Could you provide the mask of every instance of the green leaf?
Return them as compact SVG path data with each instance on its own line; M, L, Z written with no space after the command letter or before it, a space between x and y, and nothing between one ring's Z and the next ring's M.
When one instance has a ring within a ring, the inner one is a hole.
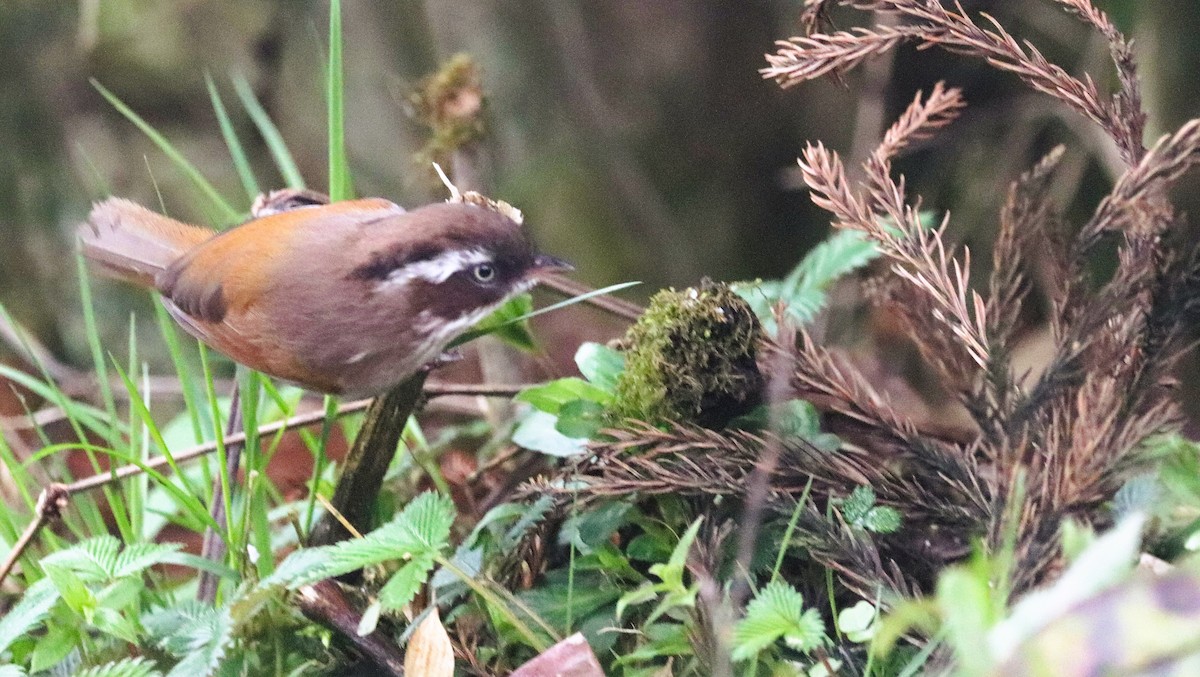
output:
M510 299L481 321L468 333L473 337L491 334L520 350L531 351L536 347L525 318L533 312L532 294L525 293Z
M512 436L513 443L527 449L558 457L568 457L586 453L587 438L569 438L556 429L557 418L552 414L536 410L530 412L515 429Z
M615 392L617 380L624 369L625 363L624 355L618 351L598 343L592 342L586 342L581 344L575 355L575 362L580 371L587 380L604 391L611 394Z
M583 400L604 404L611 401L613 395L592 384L576 377L569 377L551 381L545 384L523 389L514 399L526 402L539 410L554 415L559 415L561 407L570 401Z
M400 568L379 591L379 600L384 610L399 610L411 601L427 578L435 563L435 553L431 551L414 554L412 559Z
M450 499L433 492L426 492L416 497L388 523L360 538L328 546L300 550L289 556L266 582L284 584L293 589L306 584L387 561L436 554L447 547L451 526L455 517L454 506ZM402 584L397 583L397 591L403 590Z
M853 606L842 609L839 613L837 619L837 627L851 642L862 643L870 641L875 635L878 629L878 622L879 616L877 608L869 602L861 600Z
M237 173L249 200L253 201L260 192L257 182L244 149L225 108L223 101L210 74L205 72L205 81L210 97L211 104Z
M629 607L638 605L655 600L659 595L656 584L648 582L621 596L617 603L615 612L618 622L623 618L625 610Z
M0 654L7 650L14 641L26 635L45 620L54 604L60 597L55 585L48 579L41 579L30 586L25 592L23 597L0 618Z
M568 517L560 529L558 539L559 545L568 546L573 543L583 555L587 555L608 542L614 533L629 522L628 517L633 509L629 503L614 501L586 511L581 511Z
M228 647L232 645L234 624L227 607L213 608L195 600L189 600L175 606L151 612L143 616L141 620L143 627L159 647L174 656L183 659L168 673L168 677L193 677L213 675L220 667Z
M865 484L855 488L848 497L842 500L842 512L846 521L853 526L862 527L868 513L874 506L876 498L873 489Z
M156 668L155 663L144 657L139 657L133 658L126 658L121 660L87 668L75 673L74 677L160 677L161 673Z
M598 403L587 400L578 399L566 403L561 407L555 427L556 430L569 438L580 439L590 439L596 437L600 430L609 424L605 407Z
M102 606L97 606L90 617L91 625L100 631L118 638L130 644L137 644L140 638L138 628L127 618L115 609Z
M739 662L751 659L781 638L794 650L807 653L826 641L824 624L817 610L804 608L802 595L790 585L781 581L774 581L763 588L747 606L745 617L735 626L732 659Z
M71 547L52 554L43 559L43 563L68 568L86 582L104 582L139 574L154 565L166 562L173 554L183 547L179 544L161 544L142 542L134 543L122 549L120 541L112 535L103 535L87 539Z
M642 283L636 281L612 285L588 292L542 308L525 313L507 320L504 325L520 323L541 315L580 303L590 298L607 294L637 285ZM450 347L456 347L496 329L481 330L476 328L461 335L450 343Z
M998 609L987 575L976 568L960 567L952 568L942 573L938 580L936 594L938 605L943 615L944 626L950 629L947 638L959 659L963 675L987 675L993 667L990 651L986 650L988 643L988 633Z
M864 233L854 230L839 230L810 251L784 280L734 284L734 290L750 304L768 332L772 334L776 332L774 309L776 304L782 303L785 315L798 325L808 324L827 302L827 290L838 278L860 268L879 256L879 252L874 242L868 239Z
M30 670L36 673L50 669L68 656L79 643L81 639L78 625L67 623L55 623L48 626L46 634L38 639L30 659Z
M902 521L900 511L888 506L875 506L869 510L866 516L862 521L862 527L871 532L883 534L893 533L900 528Z
M71 610L82 615L97 607L97 600L81 578L71 570L66 567L43 562L43 568L47 576L51 580L61 597Z

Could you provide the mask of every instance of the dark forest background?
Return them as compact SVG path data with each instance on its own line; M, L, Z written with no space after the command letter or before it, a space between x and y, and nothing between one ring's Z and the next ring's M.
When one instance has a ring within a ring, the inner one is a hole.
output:
M971 247L978 274L988 271L994 224L1006 185L1056 142L1070 149L1053 191L1078 223L1112 184L1115 150L1099 132L1050 98L1032 94L1011 76L940 51L899 50L850 74L846 79L783 90L757 74L775 39L799 33L800 0L491 0L363 2L344 3L348 148L357 191L412 206L443 197L426 166L413 159L427 132L413 120L408 94L453 53L468 52L482 65L490 119L485 180L490 193L521 207L543 248L576 262L580 279L597 286L634 278L647 283L632 293L644 298L661 286L693 284L703 276L724 279L781 277L828 229L828 216L816 209L799 185L795 161L806 140L822 140L854 161L874 145L880 131L914 96L941 78L964 89L970 108L961 120L903 158L899 166L928 208L954 213L953 239ZM193 188L168 159L88 83L94 77L158 128L222 190L236 196L239 186L205 88L205 73L215 78L264 185L282 185L261 138L237 102L229 75L244 75L277 124L311 187L324 187L327 160L322 75L327 35L328 3L291 0L186 1L94 0L63 2L3 0L0 14L0 303L54 351L75 362L86 356L70 234L93 200L115 193L202 223L208 219ZM1096 3L1136 40L1153 137L1200 113L1200 4L1192 0L1113 0ZM985 10L1074 72L1088 71L1102 84L1113 78L1104 41L1047 0L966 1L968 11ZM148 309L146 295L106 283L99 286L102 332L120 347L130 311ZM1026 361L1038 363L1039 317L1027 318ZM1194 178L1178 193L1179 206L1200 214L1200 195ZM887 320L877 314L863 322L876 342L887 342Z

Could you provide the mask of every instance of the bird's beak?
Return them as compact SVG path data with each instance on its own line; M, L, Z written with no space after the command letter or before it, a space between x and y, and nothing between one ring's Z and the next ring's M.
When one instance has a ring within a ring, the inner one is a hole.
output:
M535 256L531 270L530 268L529 274L536 277L541 277L548 274L572 272L575 269L573 265L559 258L543 254Z

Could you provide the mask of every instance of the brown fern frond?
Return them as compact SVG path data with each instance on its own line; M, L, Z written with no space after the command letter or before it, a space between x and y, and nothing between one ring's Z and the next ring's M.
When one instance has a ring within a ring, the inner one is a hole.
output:
M922 100L922 93L918 92L903 114L887 130L882 141L872 154L871 161L883 167L888 167L892 159L901 151L914 142L928 138L937 130L949 124L955 120L966 105L959 88L946 88L944 82L937 82L928 97Z
M1200 161L1200 119L1189 121L1173 134L1165 135L1132 167L1118 180L1109 196L1104 199L1079 236L1085 250L1106 232L1131 230L1134 235L1158 236L1164 230L1169 219L1169 210L1164 214L1162 200L1163 187L1175 181Z
M1137 75L1135 59L1132 45L1116 27L1105 13L1097 8L1088 0L1055 0L1070 12L1076 14L1105 37L1108 42L1120 85L1120 90L1113 95L1113 102L1115 129L1109 130L1125 158L1132 164L1140 161L1145 151L1143 141L1147 116L1143 106L1140 82Z
M764 55L769 65L759 71L765 79L774 79L781 87L786 88L827 75L844 72L868 59L887 52L900 43L920 36L920 30L914 27L899 27L879 26L872 29L856 28L852 31L840 31L828 34L816 33L776 42L777 53Z
M984 315L985 331L991 352L986 370L976 390L966 400L966 406L992 445L1003 443L1003 427L998 423L1009 418L1017 393L1010 367L1009 350L1024 299L1029 291L1024 262L1026 250L1031 246L1043 246L1057 231L1058 216L1047 198L1050 180L1061 159L1065 148L1059 146L1046 155L1033 167L1012 184L1001 212L997 237L993 250L993 263ZM1066 274L1054 276L1064 278Z
M805 6L799 18L799 22L805 35L813 34L826 29L832 25L828 16L829 8L838 0L805 0Z
M1146 120L1131 47L1103 13L1086 0L1058 0L1062 5L1098 29L1108 39L1121 88L1109 98L1102 94L1090 76L1075 77L1049 60L1030 41L1018 41L992 16L981 13L985 26L972 19L958 1L949 8L935 0L839 0L841 4L864 10L888 13L909 19L913 23L899 26L881 25L826 34L813 32L821 24L814 19L804 24L807 35L778 42L776 52L767 56L769 66L759 72L786 87L828 74L841 72L910 40L925 46L939 46L952 52L984 60L998 69L1015 74L1034 89L1062 101L1103 128L1114 138L1125 161L1134 165L1142 156L1141 138ZM817 12L826 8L828 3L820 2Z
M906 203L903 178L894 181L890 176L891 158L908 144L949 123L964 105L959 90L946 88L939 82L925 99L919 93L902 116L886 133L883 141L866 163L867 181L862 191L855 191L848 183L840 157L820 144L807 146L800 164L803 176L811 191L814 203L832 212L838 220L837 226L863 230L880 245L881 252L893 262L892 271L919 291L926 302L904 307L901 312L915 313L929 312L936 321L946 326L958 346L946 354L947 343L923 347L926 353L942 355L948 372L969 374L989 364L983 299L969 287L969 252L965 251L962 263L946 248L943 238L945 222L937 229L926 228L921 222L918 206ZM911 325L921 324L922 319L912 318ZM914 334L919 343L925 334Z

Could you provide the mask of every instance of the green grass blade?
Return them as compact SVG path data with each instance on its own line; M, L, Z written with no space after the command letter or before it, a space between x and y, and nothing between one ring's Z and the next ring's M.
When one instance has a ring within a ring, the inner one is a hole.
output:
M271 508L267 495L267 486L270 482L267 470L268 457L264 453L258 433L259 422L258 417L262 376L258 373L246 368L239 367L238 383L241 390L240 400L243 424L246 435L244 456L247 470L247 476L250 480L244 505L249 514L250 536L259 555L255 561L260 579L269 575L274 569L269 513Z
M136 126L159 148L211 203L223 225L235 223L241 220L242 214L233 208L208 180L160 133L116 96L93 78L91 83L109 102L116 109Z
M128 375L119 365L114 362L114 366L126 387L130 400L130 405L135 411L158 450L165 458L169 466L189 493L195 496L204 495L196 487L192 486L186 475L181 471L174 458L171 450L162 435L139 391Z
M214 429L214 439L217 449L217 471L219 475L226 522L221 527L226 535L226 543L237 543L241 542L233 527L235 523L232 508L231 490L233 481L229 474L227 466L227 451L224 441L224 428L221 422L220 409L213 379L212 371L207 357L208 351L202 343L200 349L201 364L203 372L205 389L208 400L210 413ZM211 493L206 493L211 504L212 498Z
M456 347L481 336L492 333L504 327L519 323L540 315L558 310L581 302L593 297L611 293L641 284L640 280L620 283L591 291L510 319L500 324L494 325L483 330L475 330L467 331L451 342L450 347Z
M231 78L236 92L243 106L258 130L269 150L277 167L287 186L294 189L304 189L306 184L279 130L254 94L251 86L244 76L235 73Z
M329 195L332 201L351 199L353 192L345 147L343 44L341 10L340 0L332 0L330 6L330 22L329 57L326 77L328 113L329 183Z
M248 202L253 202L260 190L244 149L230 120L222 99L210 74L205 73L205 81L210 97L212 106L218 120L222 135L229 150L236 170L248 197Z
M105 410L111 420L116 420L116 408L109 380L107 365L102 348L95 316L95 307L86 264L81 252L77 250L75 254L77 275L79 284L86 336L92 359L92 365Z
M125 501L128 509L129 533L123 534L125 542L130 543L145 539L145 528L144 512L148 487L147 477L143 474L132 478L125 484ZM146 365L139 365L136 328L136 318L131 312L129 328L127 372L131 374L142 373L143 390L149 395L148 374ZM148 455L148 436L140 419L131 409L129 413L129 445L131 453L145 461Z

